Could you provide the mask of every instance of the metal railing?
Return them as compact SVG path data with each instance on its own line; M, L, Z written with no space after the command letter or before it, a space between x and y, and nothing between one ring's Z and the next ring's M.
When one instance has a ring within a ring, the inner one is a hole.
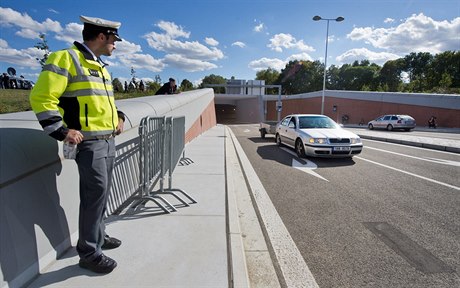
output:
M142 119L139 126L139 189L137 199L133 204L132 207L136 208L142 205L144 206L148 201L152 201L166 213L177 211L176 207L167 200L163 195L171 195L176 199L184 206L189 206L189 204L198 203L184 191L180 189L172 187L172 175L183 153L185 145L185 117L151 117L147 116ZM188 203L177 194L185 196L191 203ZM168 187L164 186L166 176L168 179ZM159 185L159 189L155 190L153 189Z

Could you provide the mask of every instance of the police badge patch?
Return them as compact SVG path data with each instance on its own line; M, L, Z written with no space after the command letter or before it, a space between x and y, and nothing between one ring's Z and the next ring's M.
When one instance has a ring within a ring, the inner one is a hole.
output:
M99 77L99 72L97 70L89 69L88 70L90 75L95 77Z

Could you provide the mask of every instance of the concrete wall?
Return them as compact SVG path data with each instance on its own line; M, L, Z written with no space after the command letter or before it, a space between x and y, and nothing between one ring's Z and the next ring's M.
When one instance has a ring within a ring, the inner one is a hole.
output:
M64 160L62 154L62 144L54 140L43 132L33 112L24 112L0 115L0 243L1 287L21 287L76 242L78 225L79 181L77 166L73 160ZM108 212L113 212L136 191L139 177L138 158L138 124L144 116L185 116L186 143L208 129L216 125L214 106L214 94L212 89L201 89L175 95L155 96L116 101L118 108L126 114L125 132L116 138L117 152L112 190L109 199Z
M437 119L438 126L443 127L460 128L460 95L425 94L419 93L399 93L377 92L333 91L327 90L325 96L324 114L341 123L343 114L349 116L348 124L358 124L363 121L365 123L383 114L408 114L415 118L418 126L427 126L427 122L430 116L435 115ZM310 93L286 96L282 95L283 108L282 113L282 117L294 113L312 113L319 114L321 111L321 97L322 91ZM268 100L266 120L276 120L276 96L266 96ZM337 111L333 111L333 105L337 106Z

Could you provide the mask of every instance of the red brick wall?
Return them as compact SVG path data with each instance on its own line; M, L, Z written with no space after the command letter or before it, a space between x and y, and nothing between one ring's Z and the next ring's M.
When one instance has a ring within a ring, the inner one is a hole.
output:
M450 109L412 105L393 103L372 101L349 99L330 97L325 97L324 114L342 124L342 115L348 115L349 119L348 124L359 124L361 120L365 123L376 118L381 115L386 114L406 114L415 118L418 126L427 126L427 122L430 116L436 116L438 125L440 127L460 128L460 112L456 109ZM315 98L295 99L283 99L283 107L281 119L288 114L299 113L304 113L321 114L321 97L313 97ZM267 120L277 120L276 107L276 101L267 101ZM333 111L333 105L337 105L337 112Z
M215 111L214 98L208 105L198 118L186 132L185 138L185 142L187 143L189 142L204 132L213 127L216 125L216 113Z

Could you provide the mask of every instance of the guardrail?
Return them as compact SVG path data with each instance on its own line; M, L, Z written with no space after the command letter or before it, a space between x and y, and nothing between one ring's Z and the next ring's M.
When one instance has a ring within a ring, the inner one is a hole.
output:
M153 201L158 207L166 213L177 211L176 207L161 195L171 195L176 199L185 207L198 202L181 189L172 187L172 175L183 154L185 145L185 117L152 117L148 116L141 119L139 127L139 185L138 194L135 198L131 208L137 208L144 205L149 201ZM189 204L179 196L179 193L187 198L190 202ZM164 182L166 177L168 178L168 187L165 188ZM157 185L159 183L159 189L153 190Z

